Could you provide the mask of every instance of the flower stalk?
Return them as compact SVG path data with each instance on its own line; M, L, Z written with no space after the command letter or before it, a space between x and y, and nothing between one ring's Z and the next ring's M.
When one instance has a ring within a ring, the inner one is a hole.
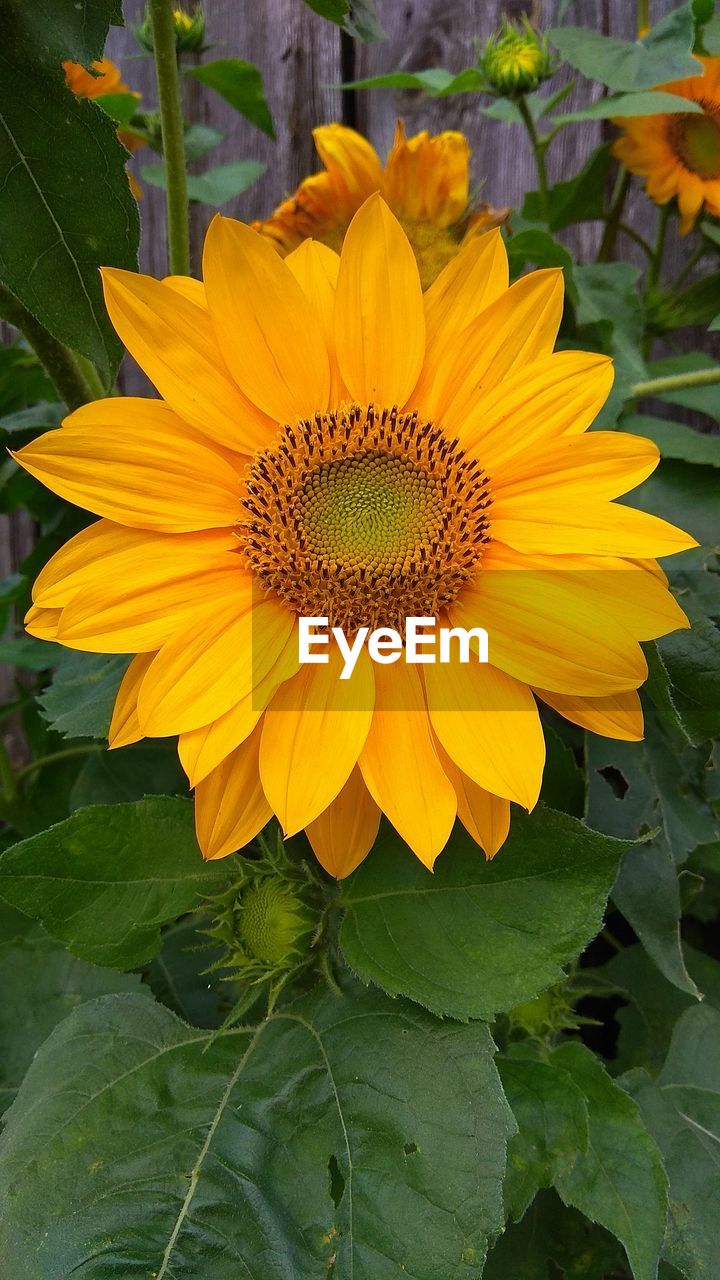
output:
M545 158L545 153L552 135L543 137L539 134L524 95L517 97L516 103L530 140L536 167L540 195L543 212L547 215L549 211L549 186Z
M67 346L52 336L36 317L6 288L0 285L0 318L18 330L34 351L56 389L59 397L71 411L102 396L105 390L97 391L83 371L78 360Z
M635 398L643 396L659 395L668 392L711 385L720 383L720 367L716 368L660 377L634 384L631 389L631 396Z
M170 0L149 0L149 12L151 22L161 123L163 152L165 166L168 256L170 274L190 275L188 202L184 145L184 129L172 4Z

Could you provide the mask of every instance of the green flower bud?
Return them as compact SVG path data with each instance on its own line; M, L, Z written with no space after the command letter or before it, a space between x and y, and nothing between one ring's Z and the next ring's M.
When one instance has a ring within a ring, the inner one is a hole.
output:
M235 932L239 949L253 962L275 969L288 967L295 964L314 930L316 921L308 905L289 885L274 877L268 877L257 880L241 891L235 909Z
M552 76L556 68L552 61L546 37L540 35L526 18L517 26L508 21L487 42L480 63L485 75L489 90L498 96L512 98L535 91L542 82Z
M178 7L173 10L173 25L177 52L200 52L206 47L204 43L205 33L205 17L202 6L198 4L191 14ZM146 10L143 20L135 29L134 33L140 45L150 53L154 49L151 18L148 11Z

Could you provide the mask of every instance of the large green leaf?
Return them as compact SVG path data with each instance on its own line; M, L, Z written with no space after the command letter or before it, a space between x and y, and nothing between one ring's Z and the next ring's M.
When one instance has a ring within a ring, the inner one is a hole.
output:
M4 995L0 1007L0 1112L11 1103L36 1052L55 1026L77 1006L100 995L140 989L140 978L92 966L72 956L60 945L49 938L27 917L19 917L26 923L18 928L8 928L10 908L2 904L0 911L0 986Z
M573 281L577 292L576 315L577 322L589 335L596 334L602 349L613 356L615 365L615 386L611 397L613 401L627 396L631 384L646 374L640 346L644 326L643 305L638 285L640 272L637 267L625 262L579 264L573 271ZM602 416L599 425L605 425Z
M689 1280L715 1280L720 1272L720 1235L717 1230L717 1206L720 1199L720 1164L717 1153L720 1145L720 1074L717 1051L720 1040L720 1013L708 1007L696 1007L686 1011L677 1023L666 1062L656 1083L643 1071L632 1072L622 1080L638 1103L648 1128L660 1147L669 1179L669 1219L663 1255Z
M623 416L620 426L625 431L652 439L657 445L663 458L675 459L694 464L720 467L720 437L698 431L682 423L638 414Z
M484 82L483 74L476 68L468 68L456 74L449 72L442 68L431 68L417 72L397 71L383 74L365 79L343 83L342 89L388 88L421 91L432 97L444 97L467 92L476 92L482 89Z
M28 57L54 67L64 59L72 59L87 65L102 55L109 25L123 26L122 0L34 0L29 4L24 0L4 0L2 13L3 27L3 39L27 50Z
M224 58L192 68L189 73L202 83L218 92L232 107L263 132L274 139L275 133L271 114L264 95L262 77L257 67L239 58Z
M568 1071L585 1098L589 1121L589 1139L587 1153L580 1152L571 1170L556 1178L556 1186L563 1200L606 1228L624 1245L635 1280L656 1280L658 1262L664 1236L667 1207L667 1183L659 1152L644 1126L636 1105L610 1078L599 1060L583 1044L569 1042L553 1052L552 1061Z
M720 401L717 384L711 384L706 386L688 387L659 393L654 397L664 402L678 405L691 410L705 413L720 422ZM717 362L704 352L688 352L680 355L661 358L650 362L648 366L648 373L651 378L661 378L675 375L692 373L719 368Z
M250 160L231 162L217 166L201 174L191 174L187 176L187 191L190 199L214 207L218 207L245 191L264 173L266 165ZM166 179L164 165L160 164L142 165L141 177L152 185L165 189Z
M562 966L572 961L600 929L604 907L624 845L594 832L567 815L540 808L530 817L515 812L509 841L492 862L487 862L478 847L459 827L431 876L391 830L384 828L370 857L342 887L340 902L345 911L340 937L343 954L358 975L392 994L404 994L436 1012L459 1018L487 1018L529 999L562 976Z
M717 468L699 467L678 460L662 460L653 474L637 489L623 498L624 503L663 517L686 531L705 547L714 546L718 540L718 511L720 507L720 475ZM673 561L668 561L668 567L672 568Z
M228 864L202 861L193 831L193 805L187 800L154 796L141 802L81 809L63 822L6 850L0 858L0 896L42 923L48 933L64 942L75 955L98 964L132 969L148 961L158 950L161 926L195 907L202 896L228 880Z
M659 84L702 73L701 65L691 55L695 32L691 4L685 4L653 25L651 32L641 40L630 42L604 36L595 30L582 27L556 27L549 32L550 38L564 60L588 78L598 80L613 90L624 92L653 89Z
M526 195L523 207L523 217L531 221L547 221L551 230L558 230L578 222L587 220L594 221L602 217L604 208L605 192L610 163L610 150L607 144L593 152L579 173L573 178L558 183L551 188L545 201L537 191L531 191ZM512 238L508 247L512 250Z
M692 101L664 91L650 91L619 94L603 98L583 108L555 117L554 123L580 122L585 120L614 118L627 116L631 117L658 114L684 114L699 113L702 109L699 104Z
M506 1230L490 1252L482 1280L560 1280L602 1280L623 1275L621 1247L611 1235L573 1209L566 1207L553 1191L540 1192L519 1223L509 1223Z
M375 9L375 0L304 0L308 7L321 16L335 23L353 37L365 41L384 40L385 34L378 21Z
M0 280L52 334L94 361L108 382L122 352L105 312L98 267L106 265L135 268L140 225L125 170L128 154L118 139L114 122L93 101L77 99L65 86L58 43L69 22L72 31L79 31L84 9L94 10L87 29L96 48L99 31L107 27L108 5L51 5L46 1L36 6L14 4L9 30L4 16L0 74ZM31 18L29 32L16 16L36 11L40 26L46 25L49 47L32 38L37 18Z
M506 1212L517 1222L524 1214L540 1188L549 1188L558 1176L571 1169L579 1151L588 1150L588 1113L584 1097L570 1075L555 1063L541 1060L522 1046L511 1046L507 1055L499 1058L497 1064L505 1093L518 1126L518 1133L511 1138L508 1149L508 1167L503 1189Z
M259 1025L214 1034L190 1029L167 1010L138 997L110 997L86 1005L63 1022L41 1049L8 1117L0 1155L0 1184L5 1202L0 1217L0 1255L13 1280L53 1280L82 1273L100 1280L212 1276L216 1280L255 1276L262 1280L319 1280L331 1274L339 1280L480 1280L488 1241L502 1226L501 1182L512 1119L492 1061L492 1043L484 1025L440 1024L413 1006L388 1000L378 992L337 996L325 990L299 999Z

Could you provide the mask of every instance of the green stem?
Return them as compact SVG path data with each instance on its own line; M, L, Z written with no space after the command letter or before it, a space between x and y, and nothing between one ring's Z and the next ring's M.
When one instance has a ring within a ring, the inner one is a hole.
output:
M14 774L4 742L0 739L0 789L4 801L11 806L14 801L17 793L16 778Z
M653 254L648 273L648 289L653 288L659 284L666 235L670 213L670 204L659 205L657 232Z
M650 27L650 10L649 0L638 0L637 7L637 23L638 33L645 30Z
M93 399L101 399L106 397L108 393L108 388L102 380L93 362L79 353L75 353L75 360L81 372L93 393Z
M190 274L188 202L184 145L184 128L171 0L149 0L149 10L151 19L165 167L169 273L186 275Z
M72 410L95 399L95 394L72 352L62 343L51 335L45 328L8 289L0 284L0 317L19 331L35 352L56 389L61 400Z
M37 758L16 773L14 779L16 784L32 774L50 764L54 764L66 759L99 752L103 749L99 744L71 747Z
M632 397L659 395L668 392L690 388L701 387L720 383L720 367L716 368L660 377L637 383L632 386L630 393Z
M618 174L616 184L606 218L605 227L597 258L597 263L607 262L611 260L631 179L630 172L621 166Z
M517 100L517 106L526 129L532 148L536 166L542 207L547 216L549 210L549 189L545 159L545 153L549 139L540 136L537 129L524 95L521 95Z
M674 290L679 288L685 281L691 273L695 266L705 254L706 250L705 244L701 241L689 258L675 280L672 286Z
M630 238L641 247L649 258L652 258L654 252L652 247L644 237L628 224L621 221L618 225L618 230L622 232Z

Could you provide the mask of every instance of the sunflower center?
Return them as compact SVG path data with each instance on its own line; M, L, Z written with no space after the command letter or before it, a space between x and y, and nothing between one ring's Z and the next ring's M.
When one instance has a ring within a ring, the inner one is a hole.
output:
M671 140L676 153L684 166L704 180L712 180L720 177L720 113L707 111L703 115L686 113L671 117Z
M433 615L452 601L477 568L488 536L489 484L480 464L431 423L422 421L417 414L352 405L283 428L273 448L258 455L250 468L237 533L246 561L261 583L303 616L325 616L351 636L360 626L402 628L406 617Z

